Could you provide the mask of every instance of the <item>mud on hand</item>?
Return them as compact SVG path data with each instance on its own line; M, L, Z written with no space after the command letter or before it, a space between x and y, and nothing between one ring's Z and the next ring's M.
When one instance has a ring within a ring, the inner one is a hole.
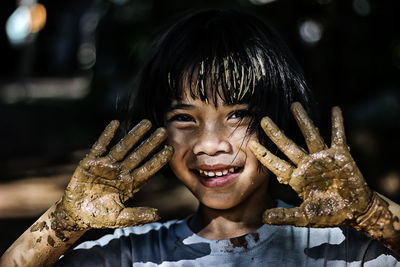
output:
M373 193L367 185L362 175L350 154L346 141L343 123L343 119L340 108L336 107L332 108L332 136L331 147L327 146L300 103L294 103L291 108L293 114L305 139L309 152L298 146L281 131L269 117L264 117L261 122L262 127L268 136L289 159L291 163L277 157L256 141L248 143L251 150L262 164L276 175L280 183L289 184L298 194L304 202L298 207L288 209L280 208L265 210L263 217L264 222L270 224L321 227L348 225L354 226L357 217L366 212L372 203Z
M157 209L144 207L133 208L124 206L124 202L130 198L144 185L148 178L153 175L169 161L173 153L173 147L166 146L146 162L142 162L151 153L167 138L167 131L163 128L159 128L135 149L131 151L134 146L145 134L151 127L151 121L143 120L136 126L107 153L107 147L113 138L119 125L119 121L112 121L103 132L86 157L80 162L71 179L62 198L57 204L56 212L52 213L53 219L52 228L60 233L62 239L62 230L82 230L90 228L116 228L144 224L158 219Z

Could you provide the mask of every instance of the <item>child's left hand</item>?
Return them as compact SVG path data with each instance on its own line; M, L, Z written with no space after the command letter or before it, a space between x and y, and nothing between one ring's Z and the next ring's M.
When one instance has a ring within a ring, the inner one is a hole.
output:
M304 150L287 137L272 121L269 117L264 117L261 122L262 127L268 136L291 161L293 165L275 156L259 143L253 141L248 145L260 162L275 174L281 183L288 184L297 192L304 202L298 207L289 209L283 208L277 208L266 210L263 216L264 222L270 224L321 227L348 225L355 225L358 217L366 212L372 203L374 193L368 186L352 157L346 142L342 115L339 107L333 107L332 112L332 139L331 146L327 147L313 123L307 115L300 103L293 103L292 111L306 141L309 153Z

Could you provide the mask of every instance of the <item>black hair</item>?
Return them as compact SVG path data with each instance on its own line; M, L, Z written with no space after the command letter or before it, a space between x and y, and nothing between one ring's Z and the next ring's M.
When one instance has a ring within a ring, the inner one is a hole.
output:
M262 143L267 144L267 139L258 124L262 117L268 115L282 129L290 135L296 126L290 112L291 102L298 101L310 112L312 108L311 101L311 96L302 73L290 54L286 46L276 32L257 17L243 12L229 9L210 9L200 11L185 17L172 26L155 43L149 58L142 71L138 89L135 99L129 109L126 128L130 128L143 118L150 119L155 127L164 126L164 117L170 106L173 99L181 100L185 87L189 87L189 91L192 98L216 104L217 97L221 97L227 104L247 103L253 118L249 126L249 132L258 131L258 135Z

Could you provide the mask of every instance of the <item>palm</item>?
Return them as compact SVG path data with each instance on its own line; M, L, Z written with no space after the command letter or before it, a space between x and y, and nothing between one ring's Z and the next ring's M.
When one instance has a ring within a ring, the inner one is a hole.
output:
M269 118L263 118L262 125L265 131L274 143L285 153L295 166L275 156L258 143L252 143L250 147L262 164L274 172L281 183L289 184L299 195L304 202L299 206L291 209L279 208L268 210L264 213L264 222L272 224L289 224L299 226L323 227L354 224L356 217L366 211L372 198L372 192L367 186L346 145L342 118L340 109L334 108L332 114L333 118L332 141L331 148L327 147L301 105L297 103L292 106L292 110L306 140L309 152L308 153L288 139Z
M91 227L96 228L114 228L146 223L158 219L157 210L152 208L127 208L122 204L130 198L143 186L147 179L160 169L169 159L172 154L172 148L166 147L141 166L138 165L167 137L165 129L159 129L135 150L128 155L129 151L151 126L150 122L144 121L136 127L123 139L105 155L106 148L118 127L118 123L113 121L106 129L85 159L81 161L74 173L61 201L56 208L60 216L68 218L73 228L83 229Z
M121 178L122 174L118 174L118 166L110 163L107 159L102 158L90 162L96 166L90 169L85 159L78 167L71 181L66 190L65 196L69 200L64 202L68 207L69 210L73 211L85 220L88 225L95 228L102 227L111 227L117 217L125 208L123 203L129 196L128 191L124 190L127 186ZM92 173L94 177L88 178L88 170ZM101 216L101 222L98 221ZM107 169L107 173L103 171ZM130 175L126 172L126 176ZM127 181L130 179L124 179Z

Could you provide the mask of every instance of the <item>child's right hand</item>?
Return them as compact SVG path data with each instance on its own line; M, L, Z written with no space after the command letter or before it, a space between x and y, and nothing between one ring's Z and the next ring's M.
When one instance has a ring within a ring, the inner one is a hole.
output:
M52 218L52 229L59 233L65 230L71 231L84 230L91 228L116 228L144 224L158 219L157 209L145 207L133 208L125 207L123 203L130 198L144 185L147 180L169 161L173 153L173 147L166 146L149 160L140 166L138 165L167 138L167 131L163 128L157 129L152 135L133 151L128 154L131 149L144 135L151 127L151 121L143 120L135 127L117 144L105 155L107 148L113 137L119 125L119 121L112 121L106 128L85 158L80 162L71 179L62 198L57 204L55 212L51 214Z

